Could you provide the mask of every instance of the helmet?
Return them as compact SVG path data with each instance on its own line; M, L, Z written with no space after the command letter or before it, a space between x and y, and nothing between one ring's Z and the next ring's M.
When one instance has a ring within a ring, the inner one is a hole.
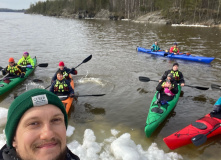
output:
M60 61L59 64L59 66L64 66L64 62L62 61Z
M22 53L28 55L30 54L27 52Z
M9 62L14 62L14 58L10 57L8 61Z

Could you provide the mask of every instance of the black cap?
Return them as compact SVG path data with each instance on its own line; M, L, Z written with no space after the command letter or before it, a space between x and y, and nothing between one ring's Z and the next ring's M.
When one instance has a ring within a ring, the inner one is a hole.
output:
M173 64L173 66L177 65L178 67L179 65L177 62Z

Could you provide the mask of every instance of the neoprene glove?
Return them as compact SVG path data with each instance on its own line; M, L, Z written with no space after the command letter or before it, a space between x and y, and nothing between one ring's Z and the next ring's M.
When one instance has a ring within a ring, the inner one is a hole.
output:
M76 68L71 68L71 72L74 73L75 69Z

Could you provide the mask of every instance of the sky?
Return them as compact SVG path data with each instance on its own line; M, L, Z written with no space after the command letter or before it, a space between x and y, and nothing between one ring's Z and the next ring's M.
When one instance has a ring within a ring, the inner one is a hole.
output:
M47 1L45 0L0 0L0 8L16 9L28 9L30 6L30 4L34 4L39 1Z

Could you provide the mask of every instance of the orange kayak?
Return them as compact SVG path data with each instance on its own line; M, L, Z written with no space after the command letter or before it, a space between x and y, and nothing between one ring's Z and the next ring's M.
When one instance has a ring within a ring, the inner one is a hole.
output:
M72 105L72 103L74 99L73 97L68 97L67 99L63 100L62 101L62 102L64 105L66 109L67 115ZM69 73L69 77L71 78L71 82L70 83L72 88L74 89L74 82L72 77Z

